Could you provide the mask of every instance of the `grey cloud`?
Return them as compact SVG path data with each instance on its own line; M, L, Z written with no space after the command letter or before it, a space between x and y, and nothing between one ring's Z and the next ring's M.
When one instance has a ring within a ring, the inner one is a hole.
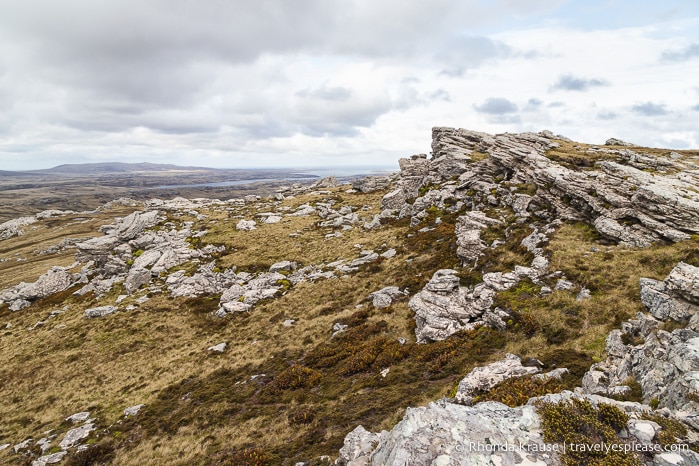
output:
M699 104L696 105L692 107L690 108L695 111L699 111Z
M617 118L618 116L616 113L612 112L601 112L597 114L597 118L601 120L613 120Z
M648 101L644 103L637 104L632 107L632 111L637 114L645 116L658 116L665 115L669 113L666 108L665 104L660 104Z
M567 105L563 102L559 101L554 101L554 102L549 103L547 107L552 108L557 108L564 107Z
M517 112L518 108L516 104L504 98L489 98L479 105L474 105L474 107L478 112L494 115L502 115Z
M699 57L699 44L695 43L690 45L683 49L677 50L667 50L662 53L661 58L666 61L686 61L693 58Z
M535 98L530 98L527 103L523 110L526 112L531 112L536 111L541 108L544 102L542 100Z
M584 92L594 87L608 86L609 84L606 80L595 78L588 79L586 78L576 77L570 74L560 76L557 82L551 86L551 90L577 91Z
M440 74L445 76L458 77L463 75L467 70L475 68L492 59L510 56L513 54L512 49L506 44L485 37L468 36L461 37L446 45L437 56L438 61L444 64Z

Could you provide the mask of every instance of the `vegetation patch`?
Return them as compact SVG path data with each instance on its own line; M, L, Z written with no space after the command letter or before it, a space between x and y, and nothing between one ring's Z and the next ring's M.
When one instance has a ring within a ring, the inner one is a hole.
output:
M615 451L596 450L593 446L603 444L618 444L623 442L618 436L618 432L625 426L629 419L628 415L614 406L607 404L599 404L596 408L590 401L574 398L559 403L543 402L537 402L537 409L541 417L543 437L545 442L563 444L567 447L561 459L564 465L576 466L595 465L603 465L640 466L641 462L634 454ZM570 448L570 445L584 445L588 448Z

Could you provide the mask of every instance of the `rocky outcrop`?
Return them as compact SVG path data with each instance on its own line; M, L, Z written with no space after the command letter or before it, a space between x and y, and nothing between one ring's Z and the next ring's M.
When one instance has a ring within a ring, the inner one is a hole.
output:
M628 391L630 380L640 384L645 402L655 399L660 406L670 408L686 423L699 430L699 325L699 300L696 296L699 268L680 262L663 282L641 278L641 300L651 314L639 313L635 319L623 323L621 329L612 331L606 341L608 359L592 366L583 379L583 391L587 393L618 394ZM685 324L687 328L679 328L670 332L660 329L662 322L672 320Z
M360 452L354 456L355 463L351 463L347 450L341 451L340 464L367 465L409 465L450 464L469 465L492 464L506 465L525 464L558 464L558 454L544 444L540 428L540 419L534 406L529 405L517 408L510 408L497 402L487 402L471 407L450 403L444 399L420 408L408 408L404 418L389 432L383 431L375 448L368 455L366 449L356 448L348 453ZM361 439L376 440L371 434L362 433ZM521 445L528 447L520 450L512 447ZM360 442L349 443L355 445Z
M605 154L598 162L581 168L571 168L554 157L547 156L548 151L559 148L563 138L548 132L492 135L461 129L438 127L433 129L432 158L420 156L401 160L401 173L397 181L398 188L384 197L383 209L401 210L399 216L411 216L420 221L419 213L431 205L444 204L444 196L449 196L451 205L469 205L476 210L499 205L510 206L521 219L527 218L533 214L540 218L582 221L588 221L603 235L624 245L643 247L657 241L679 241L699 232L699 194L691 187L699 183L699 176L691 164L679 158L646 156L628 149L590 148L590 154ZM444 189L455 176L461 182L447 193ZM517 186L529 186L530 193L518 193ZM419 188L430 188L420 197ZM433 183L441 183L441 188L432 188ZM414 197L414 204L404 204Z
M0 301L10 303L11 309L18 310L30 305L32 301L52 295L65 290L81 279L81 275L68 272L78 264L73 264L72 266L66 267L55 266L39 277L36 282L30 283L21 283L13 287L0 292Z
M0 241L10 238L14 236L20 236L24 234L22 227L29 225L36 222L38 220L34 217L20 217L22 218L13 219L0 224Z
M468 405L472 404L474 397L480 393L491 389L500 383L508 379L537 374L541 370L537 367L527 367L523 366L519 357L509 353L501 360L485 366L475 368L465 377L459 383L455 397L456 401Z

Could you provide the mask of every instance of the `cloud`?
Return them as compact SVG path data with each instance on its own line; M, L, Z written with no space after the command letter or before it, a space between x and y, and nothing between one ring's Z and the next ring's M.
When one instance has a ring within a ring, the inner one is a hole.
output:
M524 107L523 111L528 112L532 112L536 111L540 109L544 103L542 100L535 98L530 98L527 103L528 104Z
M607 112L601 112L597 114L597 119L606 121L613 120L618 118L618 115L614 112L609 111Z
M669 113L666 108L666 104L660 104L648 101L650 102L641 103L637 104L632 107L632 111L637 114L644 116L660 116L665 115Z
M699 111L699 104L696 105L692 107L690 108L695 111Z
M489 98L479 105L474 105L474 108L479 112L494 115L504 115L514 113L518 111L518 108L516 104L504 98L499 98Z
M576 77L570 74L560 76L557 82L551 86L551 90L575 91L584 92L589 90L594 87L599 87L608 86L609 84L606 80L595 78L588 79L584 78Z
M661 58L666 61L670 61L681 62L689 60L694 58L699 57L699 44L693 43L685 48L678 50L667 50L662 53Z

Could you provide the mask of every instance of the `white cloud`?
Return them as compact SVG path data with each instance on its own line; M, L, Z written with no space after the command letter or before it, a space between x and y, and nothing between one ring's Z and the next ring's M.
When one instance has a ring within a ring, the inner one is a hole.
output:
M394 165L397 157L429 151L431 126L445 125L492 132L550 129L573 138L594 142L615 136L641 143L691 146L699 138L691 117L697 98L695 76L699 75L699 60L693 60L699 14L680 3L669 5L673 14L656 15L662 26L653 25L650 13L641 26L596 29L587 24L575 27L575 16L568 16L572 3L537 0L398 2L320 0L206 3L189 0L136 2L58 0L51 3L27 0L0 5L0 169L48 166L58 163L93 160L162 161L219 166L268 165L349 165L363 161Z

